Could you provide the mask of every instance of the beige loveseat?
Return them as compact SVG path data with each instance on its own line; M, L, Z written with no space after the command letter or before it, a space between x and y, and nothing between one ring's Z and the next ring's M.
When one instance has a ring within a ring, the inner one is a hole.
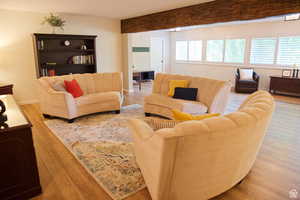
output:
M94 74L79 74L60 76L38 78L38 91L39 101L42 113L46 116L55 116L67 119L71 122L77 117L93 113L108 111L116 111L116 114L120 112L123 96L123 92L122 73L98 73ZM84 95L75 99L70 93L62 91L57 91L52 88L52 84L57 81L63 83L64 80L76 79L84 93Z
M130 120L130 124L133 130L134 148L136 160L141 170L147 186L153 200L206 200L222 193L239 183L248 173L254 164L257 154L263 141L264 136L274 108L274 101L272 97L269 93L263 91L259 91L249 96L236 112L228 114L224 116L210 118L199 121L189 121L177 124L174 128L162 129L155 132L143 121L136 119Z
M173 118L172 109L175 109L192 114L217 113L223 113L227 104L229 96L231 85L229 82L225 81L211 79L198 77L186 76L170 74L157 73L154 81L152 93L151 95L145 97L144 102L144 110L146 115L155 114L169 118ZM188 80L189 84L188 87L193 88L198 88L198 92L197 101L189 101L185 100L177 99L167 96L169 89L169 80Z

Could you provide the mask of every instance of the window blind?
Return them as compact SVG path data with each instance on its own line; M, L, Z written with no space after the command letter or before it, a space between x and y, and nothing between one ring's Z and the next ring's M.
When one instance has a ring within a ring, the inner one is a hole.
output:
M293 65L295 64L300 65L300 36L296 37L280 37L279 39L278 56L277 60L277 64L284 65Z
M245 47L245 39L229 39L231 40L226 40L225 51L225 62L228 63L244 63Z
M224 44L224 40L208 40L207 43L206 56L206 60L210 62L223 62L223 56Z
M202 59L202 41L200 40L196 41L189 41L188 48L189 46L188 50L189 48L188 55L190 56L188 56L189 61L201 61Z
M276 38L256 38L251 40L251 48L250 63L253 64L274 64L275 51L276 47Z
M182 60L186 61L188 58L188 45L187 41L176 41L176 60Z

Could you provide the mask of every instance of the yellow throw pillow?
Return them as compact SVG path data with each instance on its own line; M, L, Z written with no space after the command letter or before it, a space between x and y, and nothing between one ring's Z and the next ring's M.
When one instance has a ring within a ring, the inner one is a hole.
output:
M177 87L181 87L186 88L188 87L188 81L186 80L170 80L169 83L169 87L168 96L173 96L175 91L176 86Z
M195 116L188 113L185 113L178 110L172 110L173 116L175 120L181 121L196 120L200 120L213 117L220 116L220 114L218 113L214 113L199 115L195 115Z

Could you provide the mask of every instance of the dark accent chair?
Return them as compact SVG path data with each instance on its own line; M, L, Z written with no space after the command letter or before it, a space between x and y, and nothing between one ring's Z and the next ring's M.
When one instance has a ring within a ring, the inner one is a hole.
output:
M259 75L255 72L253 70L253 80L241 80L240 77L240 69L237 69L236 75L235 90L238 93L252 93L258 90L259 82Z

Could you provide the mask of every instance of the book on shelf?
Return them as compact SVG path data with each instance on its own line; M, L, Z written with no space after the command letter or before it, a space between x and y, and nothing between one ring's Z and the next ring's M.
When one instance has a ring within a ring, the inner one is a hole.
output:
M41 75L44 76L56 76L56 72L55 69L52 69L42 68Z
M75 64L94 64L94 55L79 55L77 56L73 56L72 59L72 63Z
M44 41L42 40L38 40L37 42L37 46L38 50L44 50Z

